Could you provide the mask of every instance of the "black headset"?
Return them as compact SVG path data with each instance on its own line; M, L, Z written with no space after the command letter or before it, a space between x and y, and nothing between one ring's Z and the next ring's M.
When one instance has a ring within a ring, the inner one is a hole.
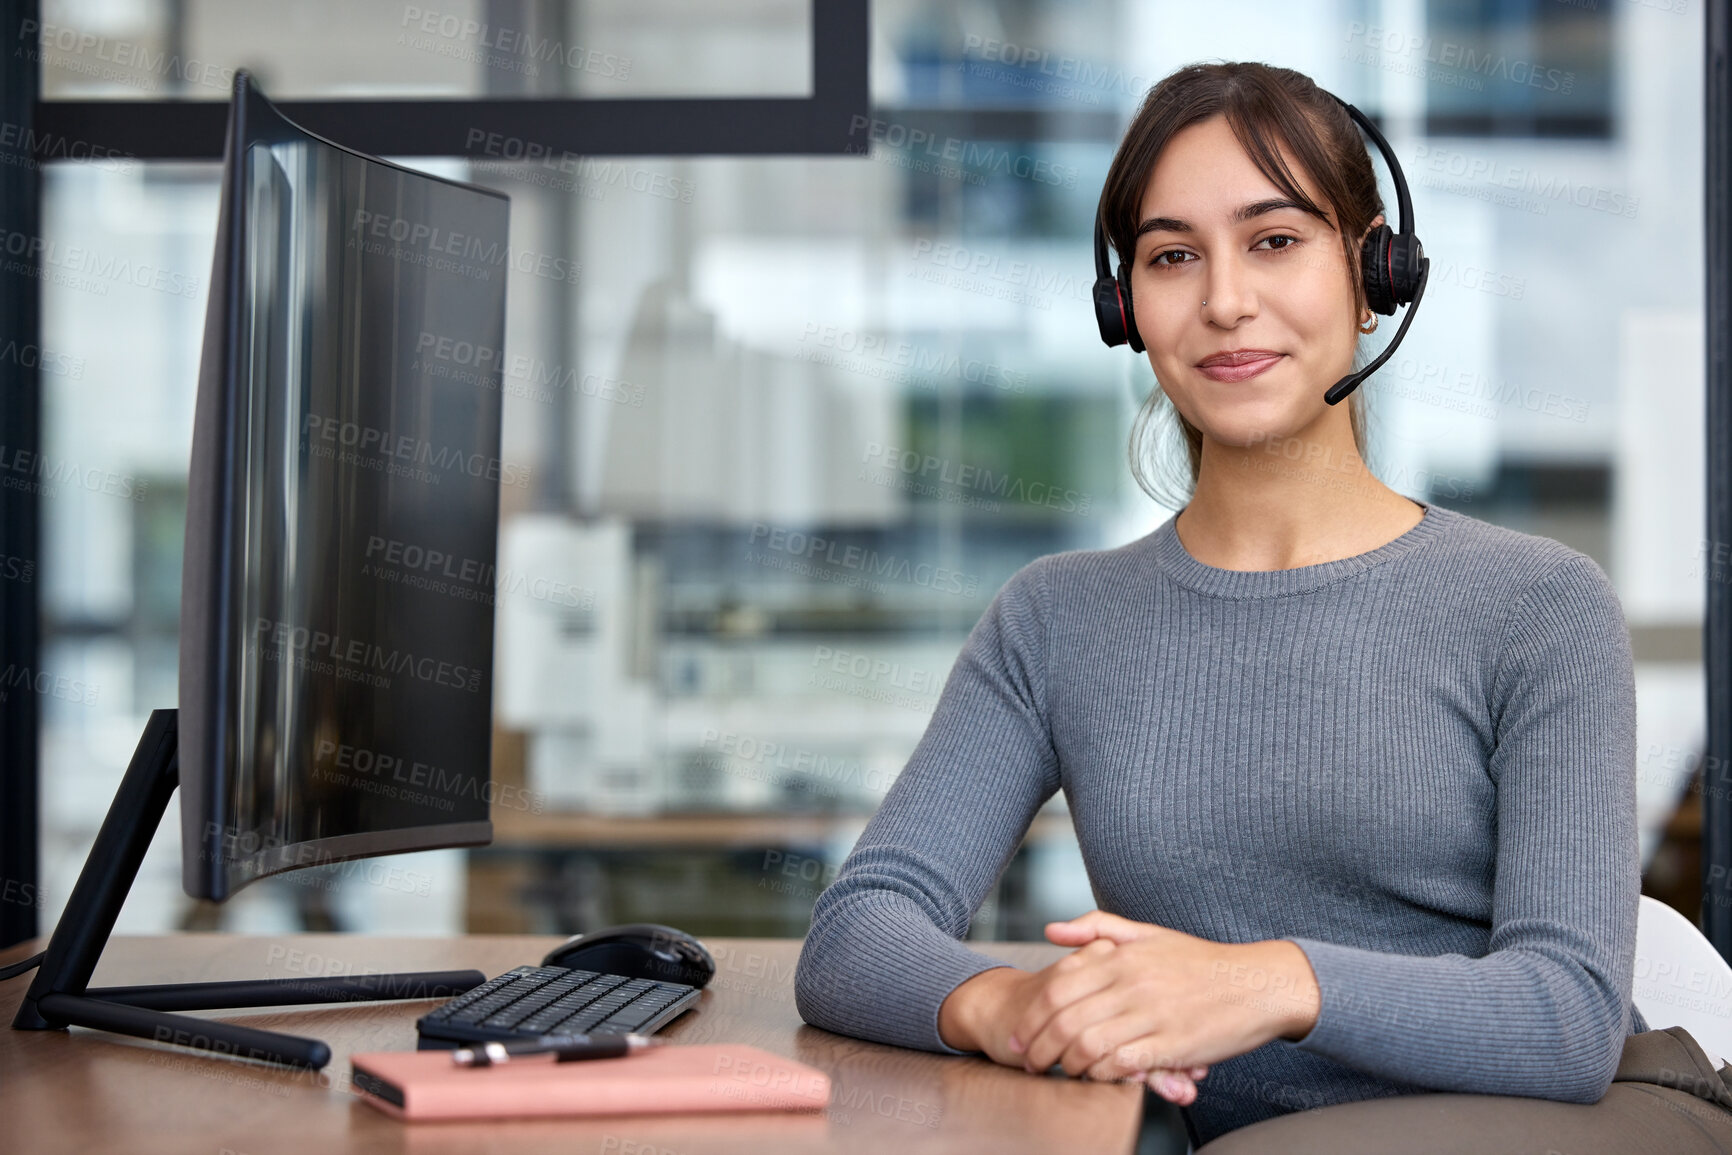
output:
M1399 305L1410 305L1392 342L1364 369L1341 379L1325 393L1326 403L1334 405L1353 391L1369 375L1383 365L1401 343L1420 303L1430 264L1413 229L1413 215L1408 187L1394 152L1378 129L1354 106L1329 93L1368 134L1384 156L1395 185L1401 230L1393 233L1386 222L1370 230L1362 244L1363 285L1370 310L1391 316ZM1104 193L1095 221L1094 252L1097 276L1092 293L1101 337L1109 347L1128 343L1134 352L1146 351L1136 327L1131 294L1131 261L1122 259L1116 273L1111 271L1107 255L1108 241L1102 216Z

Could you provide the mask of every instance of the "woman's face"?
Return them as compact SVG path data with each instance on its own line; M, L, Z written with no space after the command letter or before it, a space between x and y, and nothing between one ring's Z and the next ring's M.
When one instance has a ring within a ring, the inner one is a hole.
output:
M1132 282L1135 319L1157 378L1177 409L1209 439L1240 447L1268 437L1297 436L1337 409L1346 420L1346 406L1328 407L1322 395L1351 370L1359 323L1371 316L1368 310L1356 317L1350 270L1337 231L1290 202L1254 165L1221 115L1175 133L1162 151L1142 197ZM1314 203L1323 203L1298 163L1284 153L1288 169ZM1242 350L1254 350L1242 364L1210 368L1207 359Z

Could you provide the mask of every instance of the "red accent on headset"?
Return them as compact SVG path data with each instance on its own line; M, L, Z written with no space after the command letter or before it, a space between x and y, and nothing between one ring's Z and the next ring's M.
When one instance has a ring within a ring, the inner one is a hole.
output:
M1392 304L1398 303L1395 300L1393 280L1393 237L1386 247L1386 267L1388 271L1388 289Z
M1129 339L1129 325L1126 317L1122 295L1122 286L1115 282L1115 295L1121 316L1121 325L1127 344Z

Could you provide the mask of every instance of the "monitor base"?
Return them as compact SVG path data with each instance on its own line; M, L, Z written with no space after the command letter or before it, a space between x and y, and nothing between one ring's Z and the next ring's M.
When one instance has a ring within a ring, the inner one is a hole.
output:
M330 1062L330 1049L323 1041L169 1012L178 1011L397 999L448 998L482 984L486 976L474 970L299 979L287 979L91 988L89 981L150 843L178 784L177 710L153 710L32 983L12 1023L14 1029L43 1030L82 1026L193 1049L290 1066L318 1069Z

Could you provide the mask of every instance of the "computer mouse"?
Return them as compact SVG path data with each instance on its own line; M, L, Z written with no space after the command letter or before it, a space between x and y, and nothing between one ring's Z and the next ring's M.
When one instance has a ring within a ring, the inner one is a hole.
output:
M676 929L658 924L628 924L598 929L572 938L546 955L541 964L686 984L702 989L715 974L716 966L711 955L696 938Z

